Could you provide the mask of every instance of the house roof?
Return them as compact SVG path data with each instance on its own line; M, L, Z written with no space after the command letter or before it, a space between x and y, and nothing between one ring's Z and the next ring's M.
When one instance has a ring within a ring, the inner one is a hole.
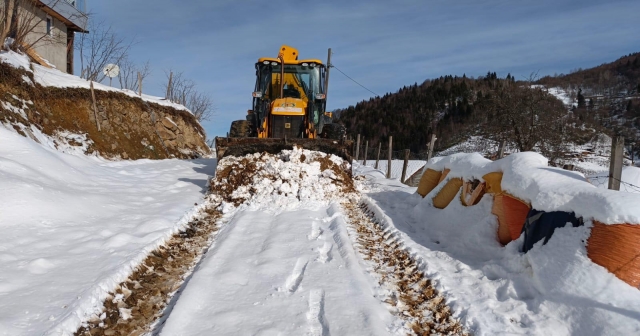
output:
M67 1L65 0L39 0L42 6L43 11L65 23L69 29L80 32L87 33L87 26L88 18L87 14L81 11Z

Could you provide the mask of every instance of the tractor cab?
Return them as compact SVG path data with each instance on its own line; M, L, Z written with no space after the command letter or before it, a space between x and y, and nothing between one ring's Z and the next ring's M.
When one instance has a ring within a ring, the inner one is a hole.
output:
M326 106L324 88L326 67L318 60L297 60L297 50L283 45L277 58L260 58L256 64L256 82L253 94L253 104L252 123L259 138L314 138L322 129L324 122L323 114Z

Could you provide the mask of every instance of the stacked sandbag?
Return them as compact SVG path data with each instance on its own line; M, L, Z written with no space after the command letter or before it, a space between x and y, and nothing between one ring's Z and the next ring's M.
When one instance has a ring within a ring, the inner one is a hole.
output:
M459 202L466 207L477 205L486 194L493 199L491 213L497 217L498 226L495 239L504 245L521 238L521 251L525 253L534 247L546 244L557 228L574 227L594 224L589 238L585 243L588 256L594 263L602 266L619 278L636 288L640 287L640 195L599 189L588 183L579 173L566 171L548 166L548 161L537 153L517 153L497 161L490 161L475 153L467 154L461 153L435 159L428 164L420 182L417 194L431 199L433 207L446 210L460 192Z
M605 268L615 275L620 279L637 288L640 286L640 225L622 224L614 224L608 225L595 221L587 245L587 252L590 259L595 263Z
M456 196L460 190L463 184L463 180L460 178L453 178L448 180L444 186L433 199L433 204L435 208L443 209L447 207Z
M439 183L441 179L442 172L431 169L427 169L421 177L417 191L417 193L424 197L434 189Z

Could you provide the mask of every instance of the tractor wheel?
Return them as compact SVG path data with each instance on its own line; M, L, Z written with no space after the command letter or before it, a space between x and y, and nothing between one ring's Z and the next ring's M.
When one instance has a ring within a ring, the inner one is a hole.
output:
M343 137L346 133L346 129L343 125L335 123L331 123L329 124L325 124L323 128L323 137L329 139L334 139L338 140L343 138Z
M230 127L229 137L235 138L244 137L249 137L251 133L250 124L250 122L246 120L236 120L231 123L231 129Z

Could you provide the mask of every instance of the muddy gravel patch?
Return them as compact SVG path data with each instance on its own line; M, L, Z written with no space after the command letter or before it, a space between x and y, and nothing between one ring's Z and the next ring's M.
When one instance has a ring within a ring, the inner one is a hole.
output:
M438 293L432 282L420 269L420 263L413 258L401 245L399 239L381 225L375 215L365 204L343 203L343 207L349 219L349 224L355 232L355 246L358 251L373 270L373 275L377 280L380 286L389 289L390 293L384 300L390 307L390 311L403 320L414 335L470 335L464 329L459 321L453 317L444 297Z
M171 237L166 244L151 252L144 262L137 267L129 278L112 291L103 303L104 307L103 312L99 315L94 315L80 327L74 335L98 336L103 335L143 335L150 331L153 324L161 317L171 298L181 286L210 244L219 228L220 213L211 206L202 211L198 218L190 222L187 227Z

